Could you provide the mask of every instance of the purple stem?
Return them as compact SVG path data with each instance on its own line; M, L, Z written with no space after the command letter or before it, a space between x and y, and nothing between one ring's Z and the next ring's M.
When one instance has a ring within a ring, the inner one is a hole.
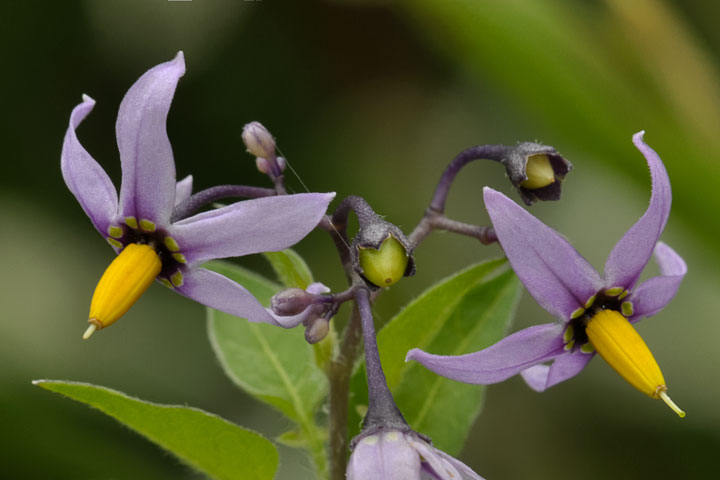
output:
M365 288L358 288L355 293L355 297L360 314L363 334L366 367L369 401L368 410L363 423L363 430L374 428L387 427L397 428L402 430L408 428L407 422L398 408L388 387L381 363L376 338L370 304L370 292Z
M276 195L276 190L272 189L239 185L221 185L206 189L196 193L175 207L171 217L171 222L179 221L192 215L203 207L220 199L237 197L244 198L256 198L272 196Z
M445 204L451 185L461 168L471 161L479 159L486 159L501 162L510 147L503 145L479 145L467 149L459 153L451 162L443 173L434 193L434 195L429 208L439 213L443 213L445 209Z

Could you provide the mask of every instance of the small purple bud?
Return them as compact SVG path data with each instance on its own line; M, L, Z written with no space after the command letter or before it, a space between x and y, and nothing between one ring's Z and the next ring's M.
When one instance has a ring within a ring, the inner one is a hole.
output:
M263 125L258 122L252 122L244 126L242 136L243 141L248 151L249 152L257 157L271 159L275 157L275 143L274 139L268 130Z
M308 322L309 324L305 331L305 338L308 343L313 344L319 342L325 338L329 332L329 320L323 317L319 317Z
M273 296L271 300L271 308L274 313L280 316L293 316L302 313L313 302L314 296L299 288L291 288L282 291Z
M277 157L277 164L280 171L281 172L283 172L286 168L286 161L284 157Z
M256 166L258 170L259 171L264 174L269 174L272 170L271 166L270 161L265 158L261 157L257 157L256 160Z

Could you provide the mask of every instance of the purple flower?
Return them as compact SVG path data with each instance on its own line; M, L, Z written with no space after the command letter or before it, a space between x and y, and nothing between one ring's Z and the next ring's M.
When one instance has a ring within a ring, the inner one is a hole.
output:
M382 430L376 433L363 437L356 445L349 461L347 475L347 480L482 480L482 478L460 461L435 448L412 431L405 433L395 430Z
M257 322L278 324L261 304L242 286L217 273L198 267L209 260L283 249L299 241L318 224L334 194L311 193L251 199L171 222L174 207L191 196L192 176L176 182L173 154L166 130L166 119L178 80L185 72L184 58L181 51L175 59L150 69L129 89L120 106L116 124L116 132L122 168L122 181L119 197L109 177L78 141L75 130L96 103L88 96L72 111L62 150L61 165L64 180L96 228L119 254L118 261L129 244L142 245L143 249L132 247L141 253L149 250L148 261L138 259L137 264L149 271L149 279L155 278L180 294L216 309ZM99 329L111 323L100 320L94 323ZM133 271L134 264L124 263L120 266ZM124 313L134 300L119 308ZM133 290L132 280L126 288Z
M489 188L484 189L484 200L500 242L515 272L538 303L557 318L560 322L535 326L522 330L479 352L458 356L437 356L415 349L408 353L407 360L416 360L438 374L460 381L476 384L498 383L519 372L532 389L542 391L578 374L594 356L596 350L630 383L651 396L666 399L664 380L642 340L629 325L661 311L676 293L687 270L685 262L673 249L658 240L668 219L671 203L671 192L669 178L660 158L643 140L644 131L633 136L634 144L646 158L651 173L652 189L650 205L645 213L616 244L609 256L602 276L557 232L545 225L502 194ZM662 274L636 286L640 275L653 254ZM625 355L635 361L623 366L619 358ZM651 369L650 381L640 378ZM608 328L596 329L601 325Z

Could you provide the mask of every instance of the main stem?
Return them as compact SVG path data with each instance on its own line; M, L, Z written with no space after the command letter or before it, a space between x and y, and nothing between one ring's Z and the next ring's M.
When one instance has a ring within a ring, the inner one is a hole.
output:
M353 366L358 356L360 340L362 336L360 313L356 302L353 308L349 322L345 329L339 349L335 358L331 361L329 374L330 384L329 441L330 445L329 450L330 480L345 480L349 442L347 429L348 421L348 412L350 381Z
M363 430L388 427L402 429L407 428L407 423L397 406L387 384L380 359L370 301L370 292L364 288L358 288L355 293L356 303L359 309L362 325L369 401L367 413L363 422Z

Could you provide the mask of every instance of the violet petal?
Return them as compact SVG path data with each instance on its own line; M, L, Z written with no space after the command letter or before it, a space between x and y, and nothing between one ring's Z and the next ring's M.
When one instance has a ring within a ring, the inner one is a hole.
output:
M550 365L536 365L520 373L522 377L531 388L536 391L541 392L555 385L571 378L575 376L583 370L589 361L593 358L594 354L588 354L577 351L558 356Z
M317 226L335 194L308 193L246 200L221 208L201 213L171 225L171 234L178 242L189 264L195 264L216 258L232 257L267 251L277 251L291 246L299 241Z
M485 480L475 472L469 467L459 460L453 457L442 451L435 449L435 453L454 467L460 474L462 480Z
M634 314L630 321L634 323L645 317L654 315L665 307L675 295L687 271L687 267L684 261L673 249L663 242L659 242L655 247L654 256L660 268L661 275L649 279L638 286L629 298L633 305Z
M413 437L408 437L409 444L421 455L424 470L425 470L439 480L452 480L461 478L460 473L456 470L454 466L438 455L439 451L431 446L421 439Z
M181 294L202 304L229 314L246 319L251 322L278 325L274 319L251 293L241 285L220 274L204 269L184 270L183 284L175 289Z
M172 150L166 129L166 119L178 80L185 72L184 58L181 51L172 61L161 64L151 69L141 76L129 90L121 103L116 124L116 133L122 168L122 181L120 193L120 203L123 216L136 216L138 220L147 219L159 225L167 225L174 205L176 183L175 178L175 169Z
M486 187L484 191L485 204L500 242L515 272L536 301L549 312L560 319L568 320L572 312L584 305L586 301L602 287L602 280L593 267L556 231L545 225L521 207L501 193Z
M183 179L177 182L175 192L175 198L174 205L176 206L190 197L192 193L193 181L192 175L188 175Z
M645 157L650 169L652 186L650 204L644 215L627 231L614 247L606 262L604 275L608 287L622 286L627 289L632 289L648 261L668 219L671 205L671 188L667 172L658 154L643 141L644 131L633 135L633 141L635 145Z
M350 458L347 470L347 480L420 480L420 459L418 454L405 439L402 433L395 431L389 432L370 435L362 439L356 446Z
M108 235L108 227L117 214L118 198L116 190L107 174L102 168L81 145L74 131L92 109L96 101L84 94L83 102L75 107L71 113L69 126L65 136L61 156L61 171L66 184L94 225L97 230L104 236Z
M531 327L517 332L478 352L457 356L432 355L416 348L408 352L406 361L415 360L439 375L459 381L474 384L490 384L502 381L532 366L552 359L564 353L563 346L563 327L555 322Z

